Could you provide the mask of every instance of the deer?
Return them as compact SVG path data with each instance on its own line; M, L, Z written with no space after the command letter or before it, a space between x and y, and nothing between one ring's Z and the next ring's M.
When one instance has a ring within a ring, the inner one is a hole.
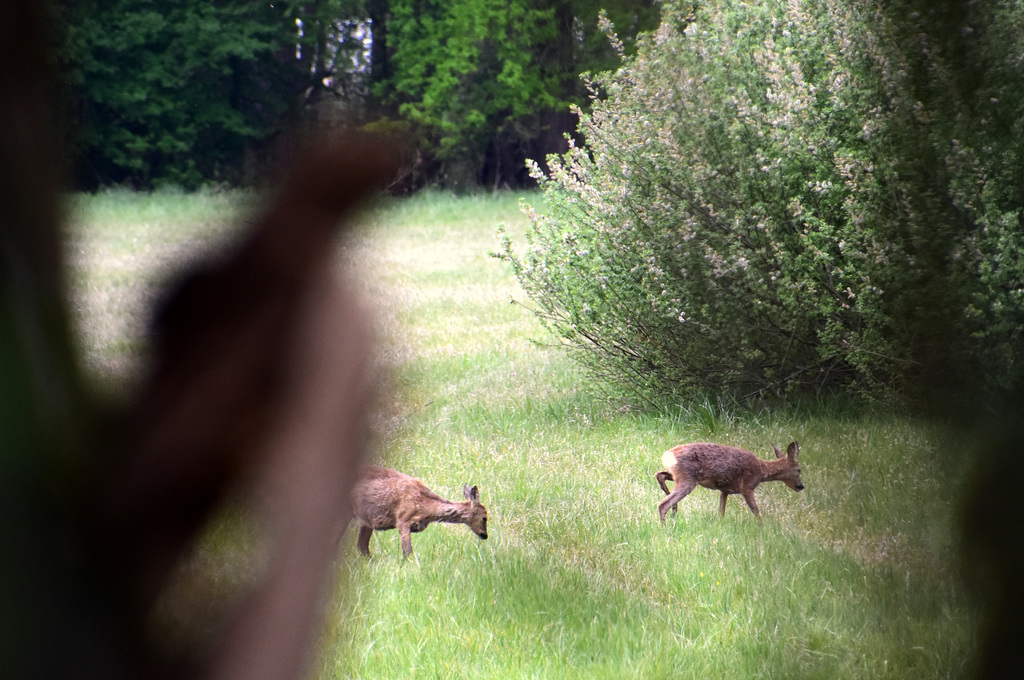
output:
M724 516L728 496L732 494L742 495L751 512L760 519L760 513L754 494L755 489L763 482L781 481L796 492L804 490L798 460L799 444L793 440L785 455L772 443L776 460L764 460L749 451L737 447L713 443L690 443L677 446L665 452L662 457L663 470L658 472L655 477L666 496L658 505L660 520L664 524L669 507L676 514L678 504L698 485L720 492L720 515ZM667 479L675 482L674 490L670 492L666 484Z
M466 484L463 490L466 501L458 502L448 500L431 491L422 481L393 469L379 466L366 466L362 471L353 492L353 516L359 527L357 546L362 555L370 558L369 542L373 532L398 528L404 559L412 555L411 533L422 532L431 522L464 523L482 540L487 540L487 508L480 503L478 487Z

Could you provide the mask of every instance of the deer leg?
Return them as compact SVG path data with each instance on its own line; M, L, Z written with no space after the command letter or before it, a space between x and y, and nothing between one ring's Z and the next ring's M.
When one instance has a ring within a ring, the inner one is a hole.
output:
M670 492L665 482L667 480L675 480L670 472L666 470L658 471L655 476L658 483L661 488L667 496Z
M666 480L674 480L673 474L666 470L662 470L655 475L657 482L667 496L670 492L666 484ZM672 508L673 515L678 512L678 505L674 504Z
M407 558L412 555L413 552L411 540L411 530L409 524L398 524L397 530L398 529L400 536L403 558Z
M720 516L724 516L725 512L728 495L725 491L722 491L720 498Z
M743 493L743 496L749 508L754 515L760 518L760 514L758 506L753 491L752 490Z
M366 526L360 526L357 542L357 546L360 553L367 557L371 556L369 545L370 538L373 532L373 528Z
M675 506L695 488L696 483L689 479L682 481L677 481L675 489L658 504L658 508L660 519L664 524L668 509Z

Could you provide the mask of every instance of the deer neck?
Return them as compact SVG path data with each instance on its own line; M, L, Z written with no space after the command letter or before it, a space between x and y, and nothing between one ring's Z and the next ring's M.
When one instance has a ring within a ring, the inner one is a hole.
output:
M465 503L449 501L438 501L436 506L433 510L432 514L436 521L450 523L464 523L468 513L469 504Z
M773 460L766 460L760 459L763 477L762 481L776 481L783 476L790 466L788 459L785 457Z

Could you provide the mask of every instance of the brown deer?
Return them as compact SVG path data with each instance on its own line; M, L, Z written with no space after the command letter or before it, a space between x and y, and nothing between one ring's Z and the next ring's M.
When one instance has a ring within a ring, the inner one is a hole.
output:
M360 552L369 558L369 543L372 532L397 528L400 536L403 558L412 555L411 533L423 531L431 522L464 523L481 539L487 539L487 508L480 503L478 488L467 484L464 488L465 503L446 500L432 491L420 480L392 469L378 466L369 466L363 469L353 493L353 515L360 527L357 543Z
M797 492L804 490L798 462L799 445L795 440L789 446L785 455L772 444L777 460L764 460L741 448L713 443L689 443L674 447L663 454L662 461L665 469L656 474L656 478L666 497L658 505L660 520L664 522L669 508L677 512L677 504L698 485L721 492L719 514L724 515L728 494L741 494L752 513L761 517L753 491L764 481L781 481ZM676 483L671 493L665 482L670 479Z

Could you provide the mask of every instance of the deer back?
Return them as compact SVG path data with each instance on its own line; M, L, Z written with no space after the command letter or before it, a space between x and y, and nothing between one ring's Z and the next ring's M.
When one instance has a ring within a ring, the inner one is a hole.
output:
M418 515L429 514L442 499L417 479L392 469L378 466L368 466L362 470L360 478L353 493L353 514L359 522L376 530L394 529L399 520L414 521Z
M762 481L763 473L760 459L752 453L741 448L718 444L701 442L681 445L667 451L662 461L678 483L680 474L705 487L730 493L738 493L755 487Z
M419 480L398 471L378 466L369 466L364 471L353 495L353 513L359 522L376 530L392 529L401 523L406 525L414 532L422 531L432 522L464 523L481 538L487 538L487 510L479 501L479 494L477 486L464 486L465 502L454 502L443 498L431 490Z

